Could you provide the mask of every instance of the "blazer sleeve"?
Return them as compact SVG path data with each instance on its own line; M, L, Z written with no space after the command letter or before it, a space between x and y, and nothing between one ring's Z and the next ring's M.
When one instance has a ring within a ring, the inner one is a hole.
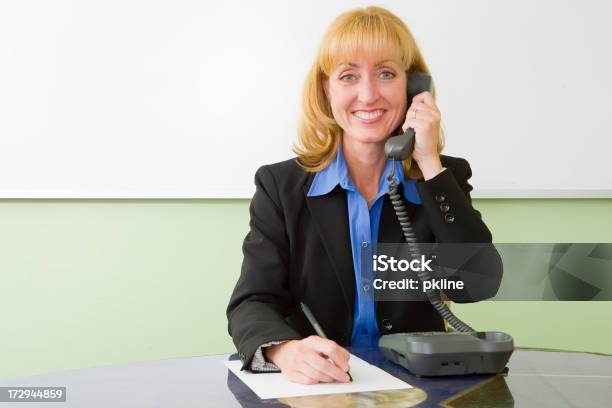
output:
M459 303L473 302L495 296L501 282L503 267L500 255L492 244L492 234L483 221L480 212L473 208L470 195L472 188L468 181L472 174L469 162L460 158L453 158L445 170L430 180L418 182L417 187L425 212L437 243L480 243L484 245L468 245L464 247L452 246L440 246L443 253L438 253L438 259L446 261L446 265L452 268L445 268L445 274L439 276L447 279L464 281L464 290L444 290L448 298ZM465 249L470 250L470 256L465 256Z
M232 294L227 308L228 330L238 351L243 370L248 368L258 347L269 342L303 338L303 337L284 320L295 308L294 301L288 288L289 260L289 245L283 213L274 177L267 167L263 166L256 172L255 179L256 191L250 205L250 229L243 243L243 261L240 276Z

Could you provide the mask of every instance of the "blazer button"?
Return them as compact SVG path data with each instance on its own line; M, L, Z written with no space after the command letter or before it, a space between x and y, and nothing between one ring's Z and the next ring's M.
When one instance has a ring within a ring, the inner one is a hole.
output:
M451 213L446 213L444 219L445 217L445 221L450 224L451 223L453 223L455 219L454 215Z
M440 204L440 210L444 213L448 212L450 209L450 205L448 203L444 202Z
M388 331L392 329L392 323L390 319L383 319L381 323L384 329Z
M246 359L246 357L244 353L242 352L239 353L240 360L244 362Z
M445 201L446 199L445 195L443 194L436 194L435 196L435 200L440 203Z

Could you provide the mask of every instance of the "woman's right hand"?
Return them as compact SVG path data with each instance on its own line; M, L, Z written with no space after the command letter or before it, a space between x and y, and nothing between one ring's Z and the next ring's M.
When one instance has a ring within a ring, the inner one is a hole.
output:
M348 362L350 356L349 352L333 341L313 335L301 340L292 340L276 345L264 348L263 352L266 359L279 367L284 377L293 382L304 384L314 384L320 382L348 382L349 378L347 374L350 368Z

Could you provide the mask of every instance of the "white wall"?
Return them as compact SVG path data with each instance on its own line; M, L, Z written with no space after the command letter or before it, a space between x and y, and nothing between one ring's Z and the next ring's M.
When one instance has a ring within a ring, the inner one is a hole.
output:
M190 1L15 1L0 2L0 198L179 198L251 197L256 167L291 157L291 145L295 141L300 88L325 28L338 13L368 2L339 1L236 1L214 2ZM604 1L442 0L436 1L385 1L377 3L398 14L412 30L434 75L447 138L446 154L465 157L471 162L476 197L612 197L612 166L607 156L611 146L607 121L612 115L610 105L612 61L607 42L612 35L608 21L612 4Z

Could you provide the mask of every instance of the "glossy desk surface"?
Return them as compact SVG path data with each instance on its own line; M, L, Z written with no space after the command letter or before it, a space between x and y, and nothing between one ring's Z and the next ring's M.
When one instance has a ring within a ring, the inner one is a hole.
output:
M351 352L413 385L415 388L407 390L292 398L281 400L261 400L233 374L227 370L223 363L226 359L236 359L235 355L217 355L174 359L91 368L0 381L0 386L66 386L67 402L40 402L0 403L0 408L12 406L21 407L247 407L431 407L612 407L612 357L585 353L526 350L516 350L510 360L506 374L502 375L420 378L384 359L377 349L351 349Z

